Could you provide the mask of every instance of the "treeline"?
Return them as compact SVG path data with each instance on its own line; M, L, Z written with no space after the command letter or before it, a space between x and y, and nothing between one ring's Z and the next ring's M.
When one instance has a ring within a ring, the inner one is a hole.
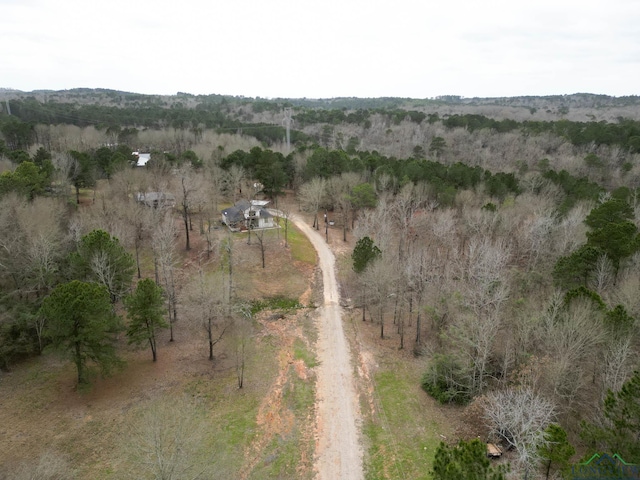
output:
M295 118L303 127L309 125L324 123L332 125L337 125L342 123L360 125L366 128L371 126L370 118L375 114L379 114L387 116L393 124L398 125L404 120L407 119L414 123L419 124L428 117L431 124L438 119L437 113L428 115L426 113L414 110L394 109L358 109L354 111L349 111L345 109L301 109L296 112Z
M12 117L0 116L0 127L9 149L25 149L38 142L35 125L40 124L50 125L61 124L69 124L81 127L92 126L107 133L118 143L130 143L140 129L157 129L167 127L188 130L199 136L204 129L212 129L219 133L238 133L251 136L267 146L283 141L286 135L286 129L279 125L260 123L248 123L235 119L223 110L219 104L204 105L200 104L193 109L179 105L166 108L161 106L119 107L92 105L79 105L63 103L51 103L43 104L33 101L11 101ZM292 144L309 142L311 137L296 129L289 131Z
M309 154L304 166L296 173L293 155L285 156L277 152L256 147L247 152L240 150L234 152L222 159L220 165L225 171L234 166L241 168L252 178L256 179L262 184L264 193L271 197L280 195L284 188L292 188L301 181L310 181L316 178L328 179L334 176L350 173L358 174L374 183L381 181L389 183L397 192L406 182L430 184L433 199L444 205L452 205L458 191L477 188L482 184L486 192L497 199L504 199L508 194L517 195L521 191L518 180L513 173L497 172L493 173L478 166L472 167L458 162L452 165L448 165L432 160L410 158L404 159L383 156L376 152L362 152L352 155L340 150L330 150L316 145L312 148L302 150Z
M443 125L449 128L465 128L471 131L489 129L502 133L518 130L525 134L539 134L545 132L551 133L567 140L574 145L579 146L591 144L598 145L617 145L632 153L640 153L640 122L627 119L619 119L618 123L596 122L578 122L566 120L550 121L530 121L518 122L509 119L497 120L488 118L482 115L469 114L465 115L452 115L442 119Z
M377 152L361 152L349 154L341 150L331 150L316 146L300 150L308 155L303 167L296 170L293 154L287 155L257 146L249 151L238 150L221 159L220 165L225 171L234 165L243 169L247 175L261 183L265 194L272 197L281 195L285 188L293 188L302 181L309 181L315 177L325 178L350 172L361 174L375 182L381 181L391 182L397 192L406 182L430 184L432 199L444 206L453 205L457 192L463 190L475 190L481 185L490 197L501 200L508 195L516 195L523 191L518 178L514 173L492 172L477 166L471 166L458 162L449 165L433 160L418 158L399 159L382 155ZM35 195L51 191L55 173L61 174L77 189L94 187L96 180L109 178L118 171L131 166L136 162L128 145L67 152L68 165L53 167L51 153L41 147L32 156L23 150L3 150L0 143L0 155L4 155L18 165L15 171L4 172L0 178L0 193L15 190L23 193L31 198ZM563 170L557 173L553 168L542 171L542 177L560 187L565 195L557 210L564 214L578 201L595 201L604 190L601 186L582 177L576 177ZM166 163L169 169L179 167L186 163L196 168L201 167L204 161L190 149L178 155L156 151L152 151L152 163L159 165Z
M140 101L116 106L68 103L53 101L42 103L33 97L9 101L11 112L17 121L2 116L2 129L10 148L24 148L25 143L33 142L33 135L27 131L36 124L71 124L82 127L92 125L100 129L112 129L116 135L129 133L128 128L138 129L171 127L179 129L189 129L197 133L203 129L214 129L218 132L240 132L254 137L268 147L281 140L287 135L284 126L241 120L243 108L248 107L255 113L267 111L277 112L292 103L276 101L237 99L232 104L224 97L204 98L192 96L178 96L175 102L167 105L162 102ZM479 114L466 114L442 115L409 109L393 108L360 108L352 110L345 108L316 108L306 107L295 107L294 119L298 129L317 124L335 125L348 124L369 128L374 115L384 115L390 125L397 125L406 120L420 125L425 120L431 124L439 122L448 129L463 128L472 131L488 129L501 133L517 131L524 135L535 135L550 133L564 139L576 146L617 146L631 153L640 153L640 121L620 118L617 123L597 122L579 122L562 119L555 121L528 121L520 122L510 119L497 120ZM294 145L309 144L313 139L295 128L291 133L291 140ZM193 105L181 102L181 98L188 99Z

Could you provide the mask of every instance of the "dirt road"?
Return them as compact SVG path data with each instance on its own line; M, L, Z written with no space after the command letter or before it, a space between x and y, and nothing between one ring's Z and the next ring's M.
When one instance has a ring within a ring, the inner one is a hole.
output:
M321 234L297 217L291 217L294 224L309 238L318 254L320 266L323 274L324 300L318 321L318 357L319 363L316 396L316 417L317 431L315 461L316 479L321 480L359 480L363 478L362 449L359 434L360 414L350 359L350 350L344 334L342 322L338 288L335 273L335 258Z

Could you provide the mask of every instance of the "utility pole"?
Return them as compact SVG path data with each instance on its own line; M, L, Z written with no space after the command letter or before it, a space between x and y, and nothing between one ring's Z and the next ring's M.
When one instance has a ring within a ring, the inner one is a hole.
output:
M325 234L326 242L328 243L329 239L328 241L328 218L326 210L325 211L324 215L325 227Z
M286 131L286 139L287 153L290 153L290 128L293 120L292 119L292 108L288 107L284 109L284 115L283 124L285 125Z

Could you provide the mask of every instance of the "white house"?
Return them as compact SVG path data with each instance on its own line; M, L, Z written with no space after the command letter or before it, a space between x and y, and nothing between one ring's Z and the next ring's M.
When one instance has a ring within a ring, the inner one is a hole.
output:
M146 153L132 152L132 156L133 155L137 156L137 159L136 166L140 167L145 166L149 162L151 158L151 154L150 153Z
M228 226L231 230L235 231L246 230L247 228L256 229L272 228L275 226L273 215L265 208L269 201L259 200L245 201L247 200L240 200L233 206L222 211L222 222Z

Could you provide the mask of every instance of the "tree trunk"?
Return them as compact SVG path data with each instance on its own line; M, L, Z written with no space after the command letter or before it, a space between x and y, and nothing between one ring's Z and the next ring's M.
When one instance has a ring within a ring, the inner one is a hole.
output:
M137 237L136 236L135 247L135 251L136 263L137 269L138 279L141 279L141 272L139 256L139 241Z
M343 241L346 242L347 240L346 234L347 230L348 216L348 212L345 207L343 210Z
M155 281L157 285L160 285L159 275L158 264L158 260L156 255L154 253L154 265Z
M409 298L409 303L408 322L408 326L411 327L412 326L413 306L413 295L410 295Z
M152 332L149 338L150 347L152 351L152 354L153 362L157 362L157 346L155 338L155 336Z
M552 461L550 459L547 464L546 473L546 480L550 479L549 478L550 470Z
M395 325L398 321L399 316L398 311L399 296L399 292L398 292L393 296L395 297L394 310L393 322Z
M170 335L170 342L174 341L173 331L173 327L172 310L171 300L169 297L168 308L169 321Z
M184 205L183 208L183 219L185 227L186 237L186 246L185 248L187 251L190 250L190 240L189 225L188 210L186 205Z
M74 359L77 368L78 380L78 384L79 386L83 385L87 383L85 376L84 368L81 351L81 346L79 342L76 342L74 348L75 348Z
M213 349L212 328L212 321L210 317L208 320L208 326L207 331L208 335L209 351L209 361L213 360Z

